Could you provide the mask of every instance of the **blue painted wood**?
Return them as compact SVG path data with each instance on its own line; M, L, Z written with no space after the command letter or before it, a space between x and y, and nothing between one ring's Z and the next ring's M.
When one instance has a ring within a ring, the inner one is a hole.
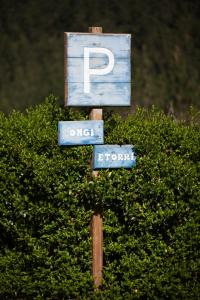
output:
M131 45L131 34L100 34L78 33L66 33L65 56L66 57L65 64L65 103L69 106L89 106L93 107L104 106L131 106L131 65L130 61ZM84 79L84 70L95 70L106 69L110 62L108 54L104 53L91 52L89 58L89 68L86 68L86 60L84 60L84 48L104 48L111 52L114 60L114 65L111 71L103 75L97 74L96 75L88 73L89 74L88 79ZM90 86L89 92L85 91L86 82L89 82Z
M91 75L91 88L93 83L97 82L108 83L129 83L130 79L129 77L130 75L130 61L127 59L118 59L114 66L112 71L109 73L105 75L97 76L99 75ZM69 58L68 61L68 83L83 83L84 73L84 60L81 58ZM90 66L92 69L101 68L105 68L108 64L108 58L103 57L101 58L91 58L90 61Z
M127 169L131 168L136 165L136 157L132 145L121 145L123 146L117 145L96 145L94 146L93 155L93 169L95 170L99 169L120 168L127 168Z
M86 47L94 48L95 47L103 47L107 48L112 52L114 53L116 58L127 58L130 54L130 49L131 35L129 34L103 34L81 33L68 33L70 32L66 33L67 37L67 57L82 57L83 59L83 48Z
M61 145L71 146L74 145L86 145L103 144L104 140L103 129L103 121L101 120L98 121L92 120L88 121L59 121L58 124L58 144Z
M93 83L91 86L91 94L83 94L83 83L70 83L68 91L68 105L75 106L129 106L130 102L130 87L129 83Z

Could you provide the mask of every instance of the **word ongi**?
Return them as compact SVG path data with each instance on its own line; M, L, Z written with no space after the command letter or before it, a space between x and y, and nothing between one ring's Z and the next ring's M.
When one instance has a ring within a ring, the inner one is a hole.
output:
M65 133L70 136L75 136L80 137L85 136L83 137L91 136L91 137L95 135L95 133L94 129L90 128L91 129L84 128L86 129L80 128L74 129L68 128L67 132Z
M97 160L100 161L106 161L104 160L109 161L109 160L116 161L126 161L126 160L130 161L134 161L135 159L134 153L98 153L97 156Z

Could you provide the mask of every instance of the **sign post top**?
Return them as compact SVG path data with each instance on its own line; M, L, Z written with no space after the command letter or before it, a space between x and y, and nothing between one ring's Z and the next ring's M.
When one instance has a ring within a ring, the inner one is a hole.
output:
M98 27L97 25L97 27L93 26L91 27L89 27L89 32L94 33L102 33L103 31L102 27Z
M92 33L79 33L65 32L65 39L65 104L69 106L88 106L92 107L113 106L130 106L131 102L131 95L130 91L131 79L131 66L130 62L131 36L130 34L103 34L101 28L92 29Z

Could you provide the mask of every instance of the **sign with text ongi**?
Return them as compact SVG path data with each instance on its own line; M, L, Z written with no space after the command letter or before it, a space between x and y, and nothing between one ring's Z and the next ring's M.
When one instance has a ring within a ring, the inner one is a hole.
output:
M101 106L130 106L131 102L130 81L131 83L131 66L130 62L131 34L101 34L79 33L65 33L65 49L64 53L65 59L64 67L65 73L65 104L69 106L90 106L94 107Z
M103 121L101 120L97 121L91 120L89 121L59 121L58 124L58 141L59 145L65 145L69 146L76 145L86 145L103 144L104 140L103 129Z

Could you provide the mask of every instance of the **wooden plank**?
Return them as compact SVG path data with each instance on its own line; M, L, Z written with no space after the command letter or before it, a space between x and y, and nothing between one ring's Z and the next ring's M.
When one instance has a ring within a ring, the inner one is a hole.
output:
M93 168L97 170L98 169L120 168L132 168L136 163L136 157L132 145L121 145L123 146L117 145L96 145L94 146L93 159Z
M68 57L67 50L67 36L64 32L64 80L68 81L67 80L68 76L67 68L68 70L67 65L67 55ZM67 81L64 85L64 107L68 106L67 105L68 93L68 86Z
M93 107L106 106L131 106L131 65L130 61L131 45L131 34L103 34L97 31L90 33L65 33L65 56L66 56L64 68L65 68L65 102L69 106L75 107L76 106L89 106Z
M91 86L91 93L83 95L83 83L70 83L68 90L68 105L73 107L92 106L96 107L101 106L101 107L112 106L129 106L130 104L131 91L130 90L130 83L93 83Z
M100 82L113 83L118 83L116 82L123 83L130 82L130 61L127 59L119 59L115 65L114 65L113 69L110 73L103 75L100 76L96 75L92 75L92 83ZM83 59L79 58L68 58L68 78L64 78L70 83L83 83L84 81L84 63ZM105 68L108 64L108 57L100 57L98 58L91 58L90 61L90 66L92 69L96 69Z
M103 121L101 120L97 121L93 120L94 121L59 121L58 124L58 141L59 145L65 145L69 146L76 145L86 145L103 144L104 140L103 127Z
M116 58L128 58L130 54L130 50L131 36L130 34L101 34L77 33L73 33L67 32L66 34L65 32L67 39L67 57L79 58L83 58L84 52L83 50L85 46L86 47L92 48L97 47L105 47L109 49L110 51L114 53Z

